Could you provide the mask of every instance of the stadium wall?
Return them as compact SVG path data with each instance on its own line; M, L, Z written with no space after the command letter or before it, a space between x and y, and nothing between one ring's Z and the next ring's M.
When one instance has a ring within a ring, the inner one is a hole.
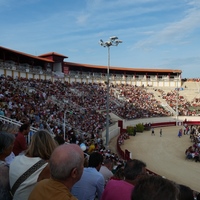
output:
M12 67L12 65L3 65L0 61L0 74L6 76L10 76L14 78L17 77L21 78L46 80L50 80L53 82L56 80L61 80L59 81L65 82L65 81L70 83L75 82L96 83L105 83L107 78L105 77L107 76L103 76L100 74L95 76L77 75L73 73L71 74L67 74L67 75L62 73L58 74L56 73L43 70L37 70L32 72L31 69L16 69L16 67ZM181 80L180 78L176 80L167 78L166 77L159 79L154 76L153 76L149 79L147 79L145 75L139 78L133 78L128 77L128 78L123 77L119 78L110 77L110 83L113 84L125 84L141 86L148 87L146 86L153 87L171 87L169 88L181 87Z

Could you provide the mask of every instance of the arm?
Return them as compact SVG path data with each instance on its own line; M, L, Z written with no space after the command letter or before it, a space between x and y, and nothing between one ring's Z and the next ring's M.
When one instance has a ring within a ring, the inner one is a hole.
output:
M96 187L98 198L98 200L100 200L103 192L104 190L105 181L103 176L102 175L98 178Z

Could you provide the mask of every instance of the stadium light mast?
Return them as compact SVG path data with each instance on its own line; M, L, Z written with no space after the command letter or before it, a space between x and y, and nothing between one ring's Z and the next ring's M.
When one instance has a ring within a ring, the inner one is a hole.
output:
M66 123L65 125L66 115L66 109L64 112L64 117L63 130L64 133L63 138L65 142L66 132L65 127Z
M64 112L64 116L63 129L63 134L64 132L63 136L65 143L66 141L66 113L69 112L67 108Z
M119 43L122 43L122 41L117 39L119 38L115 36L113 36L109 38L109 40L104 42L102 39L99 41L99 44L104 47L107 47L108 49L108 58L107 75L107 92L106 99L107 97L106 104L106 147L108 147L109 139L109 89L110 91L109 80L110 76L109 72L110 68L110 47L113 46L118 46Z
M179 92L179 88L177 86L177 91L176 100L176 124L178 127L178 104ZM177 85L178 85L178 79L177 81Z

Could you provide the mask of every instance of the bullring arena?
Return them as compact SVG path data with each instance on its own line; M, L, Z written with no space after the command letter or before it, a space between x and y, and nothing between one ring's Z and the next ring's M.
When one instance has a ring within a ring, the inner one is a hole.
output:
M9 82L4 84L19 92L21 88L31 96L35 92L40 98L40 102L35 102L33 112L39 108L49 110L48 116L46 111L43 115L44 121L52 125L54 134L58 131L65 137L72 128L85 136L90 135L92 129L97 137L100 129L104 143L105 141L106 80L106 67L102 66L65 62L64 59L68 57L53 52L37 56L30 55L2 47L0 47L0 74L2 78ZM116 153L116 146L119 130L117 123L116 115L122 115L120 119L124 118L124 128L129 125L128 120L145 118L147 123L154 117L162 118L171 116L173 122L182 122L190 116L196 117L195 121L199 121L199 110L194 108L200 107L199 84L199 80L181 80L181 70L167 69L133 69L110 67L110 83L112 86L110 89L110 100L112 111L110 111L111 120L109 129L110 141L109 148ZM184 184L189 186L194 190L199 192L200 178L200 163L185 159L185 149L192 145L188 135L183 135L180 139L178 136L178 131L183 125L162 127L164 136L159 135L159 128L155 128L155 136L151 136L151 131L145 131L132 136L121 145L122 150L128 149L131 153L131 157L142 160L147 163L147 168L153 172L167 178L175 181L180 184ZM5 111L8 105L4 101L1 108ZM88 123L94 125L95 129L86 127ZM83 124L79 123L83 121L82 115L86 116L86 120ZM40 124L35 123L33 128L38 128ZM20 113L15 112L15 114L11 113L9 117ZM191 105L191 109L188 109L188 101ZM16 96L18 102L21 100ZM90 113L92 109L96 111ZM182 115L182 119L177 117ZM19 116L14 116L14 118L19 118ZM94 99L90 98L91 94Z
M122 150L128 149L132 153L132 158L139 159L147 163L147 168L155 173L174 181L178 183L187 185L196 191L199 191L200 179L199 173L200 169L199 163L194 162L196 161L187 160L184 153L187 147L193 144L192 143L188 135L183 135L180 139L178 136L178 131L181 127L162 127L163 132L163 136L161 138L159 132L160 128L155 128L155 136L151 136L151 131L146 131L142 133L137 133L136 136L130 136L130 139L125 140L123 145L120 146ZM117 137L112 139L109 147L113 149L113 145L116 145Z

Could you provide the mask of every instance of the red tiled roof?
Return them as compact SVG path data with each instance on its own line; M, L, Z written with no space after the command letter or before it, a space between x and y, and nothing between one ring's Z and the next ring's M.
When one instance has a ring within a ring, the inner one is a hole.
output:
M55 52L51 52L43 54L42 54L37 57L42 57L53 56L57 56L65 58L67 58L69 57L61 54L59 54Z
M115 70L122 71L126 71L143 72L157 72L174 73L182 73L182 70L174 69L158 69L142 68L125 68L110 66L110 69ZM107 69L107 66L101 66L97 65L85 64L76 63L68 62L63 62L66 64L73 66L82 67L89 68L106 69Z
M10 52L17 54L23 55L31 58L36 59L43 61L49 62L53 62L53 61L49 59L43 58L36 56L32 56L34 55L29 54L14 50L10 49L0 46L0 51L2 48L2 50Z
M53 63L54 61L50 59L45 58L43 57L54 56L58 56L62 58L68 58L68 57L61 54L59 54L55 52L51 52L37 56L34 56L30 54L28 54L14 50L13 50L0 46L0 52L1 50L10 52L28 57L39 60L47 62L49 62ZM144 72L153 72L173 73L182 73L182 70L174 69L159 69L141 68L124 68L120 67L110 66L110 68L111 70L124 71ZM63 62L67 65L79 67L90 68L103 69L107 69L107 66L94 65L90 64L73 63L71 62Z

